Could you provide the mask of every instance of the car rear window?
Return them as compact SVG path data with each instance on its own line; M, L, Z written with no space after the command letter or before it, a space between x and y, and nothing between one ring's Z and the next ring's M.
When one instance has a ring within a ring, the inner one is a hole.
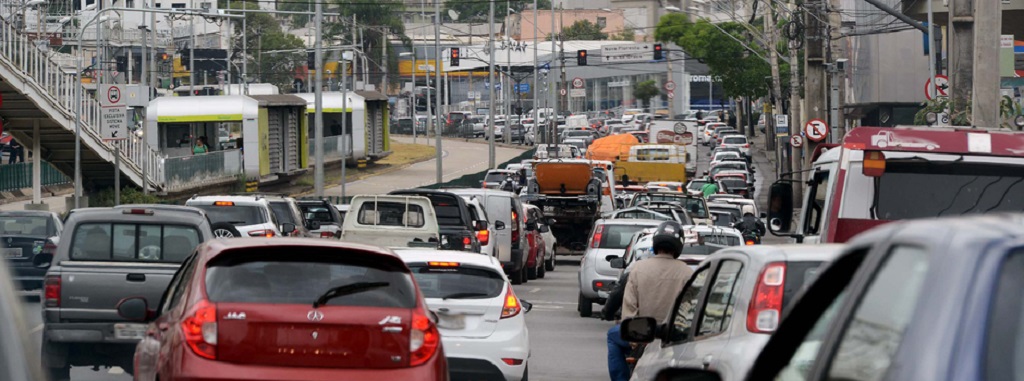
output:
M646 228L652 227L654 226L642 225L603 225L601 240L599 244L599 248L604 249L625 249L628 245L634 234Z
M746 144L747 142L746 138L745 137L737 136L729 136L724 139L724 143L727 144Z
M200 242L200 237L197 229L191 226L176 225L119 223L102 222L104 223L83 223L76 226L71 245L71 260L92 261L159 262L180 263L191 254Z
M212 205L188 205L196 207L205 211L211 223L228 223L238 226L244 226L261 224L267 222L266 217L259 206L243 205L224 206Z
M740 237L735 236L726 234L706 233L699 233L699 235L702 239L705 244L713 244L725 246L738 246L742 243Z
M301 224L297 221L295 221L294 215L289 203L285 202L271 202L270 205L277 219L279 224L290 223L297 225Z
M358 215L357 222L362 225L397 226L414 227L423 227L425 223L423 210L419 205L415 205L395 202L368 202L361 205Z
M50 237L56 235L56 226L51 223L51 218L40 216L3 216L4 221L0 221L0 235L9 236L25 236Z
M304 205L300 204L300 207L306 220L324 223L337 224L338 222L333 220L333 216L327 205Z
M791 302L795 299L795 297L803 288L812 284L819 274L822 261L792 261L787 263L783 299L783 308L786 309Z
M411 264L409 266L425 298L441 298L464 299L493 298L499 296L505 287L504 278L495 271L483 268L466 266L452 266L449 261L445 266L431 266L425 263Z
M745 180L732 178L731 178L721 180L722 183L726 185L730 189L741 188L745 188L747 184Z
M435 211L436 217L439 225L444 226L465 226L460 205L457 200L458 196L440 195L436 194L424 195L429 198Z
M499 183L505 180L509 175L505 173L495 172L485 174L484 181L488 183Z
M311 306L322 295L333 288L352 285L375 283L379 285L357 293L335 297L325 303L329 306L357 306L411 308L416 305L416 295L411 277L400 267L389 261L381 261L377 255L364 255L360 253L347 253L342 249L323 249L319 250L302 247L298 250L264 249L249 249L212 260L207 266L205 278L207 296L211 302L281 304L303 304Z

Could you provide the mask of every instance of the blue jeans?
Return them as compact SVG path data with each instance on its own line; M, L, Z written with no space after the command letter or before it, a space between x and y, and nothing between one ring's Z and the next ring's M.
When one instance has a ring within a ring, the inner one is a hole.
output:
M621 338L620 329L620 325L616 325L609 329L607 334L608 358L608 370L611 381L628 381L630 377L630 370L626 360L631 350L630 344Z

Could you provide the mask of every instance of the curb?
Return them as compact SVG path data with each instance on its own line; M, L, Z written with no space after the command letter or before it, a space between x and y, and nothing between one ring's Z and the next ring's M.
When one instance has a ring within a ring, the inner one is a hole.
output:
M489 143L486 139L476 138L467 139L463 138L442 137L442 140L447 141L456 141L466 143L480 144L485 145ZM523 145L513 144L497 143L496 141L495 146L505 148L525 150L531 149L534 145ZM407 138L412 138L412 135L398 135L392 134L391 136ZM435 137L428 137L429 141L434 141ZM417 135L418 140L423 136ZM414 144L420 144L419 142Z

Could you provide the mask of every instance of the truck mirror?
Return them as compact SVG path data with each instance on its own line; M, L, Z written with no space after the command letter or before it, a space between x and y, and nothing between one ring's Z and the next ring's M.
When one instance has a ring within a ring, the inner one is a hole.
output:
M788 181L778 181L771 185L769 192L769 205L768 218L771 223L770 229L772 233L777 235L789 233L791 229L793 213L793 184Z

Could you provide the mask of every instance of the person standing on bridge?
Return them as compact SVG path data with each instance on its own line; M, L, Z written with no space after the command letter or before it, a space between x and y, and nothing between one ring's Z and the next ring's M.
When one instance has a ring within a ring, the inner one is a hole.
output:
M210 151L205 141L205 137L199 137L195 139L195 144L193 147L193 155L204 154Z

